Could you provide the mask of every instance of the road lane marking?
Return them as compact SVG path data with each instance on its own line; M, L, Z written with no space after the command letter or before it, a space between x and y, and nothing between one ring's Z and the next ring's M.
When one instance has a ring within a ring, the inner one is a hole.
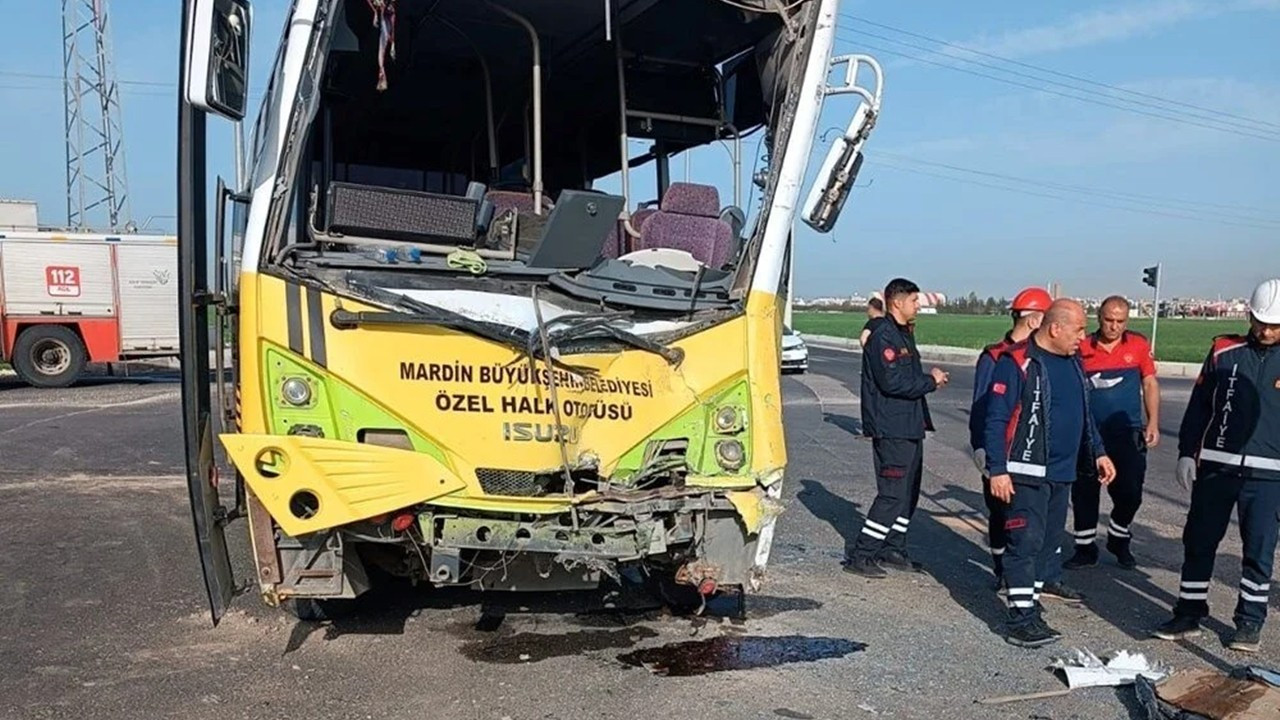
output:
M854 408L860 408L860 399L858 395L852 392L839 381L830 376L816 373L811 373L797 378L797 381L804 385L813 393L824 410L837 407Z

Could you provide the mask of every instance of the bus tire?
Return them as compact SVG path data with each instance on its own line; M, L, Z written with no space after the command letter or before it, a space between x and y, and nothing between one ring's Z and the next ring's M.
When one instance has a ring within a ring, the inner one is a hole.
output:
M87 351L82 340L69 326L58 324L42 324L28 327L19 334L15 342L12 361L15 372L22 380L35 387L46 388L60 388L69 386L79 378L88 362Z

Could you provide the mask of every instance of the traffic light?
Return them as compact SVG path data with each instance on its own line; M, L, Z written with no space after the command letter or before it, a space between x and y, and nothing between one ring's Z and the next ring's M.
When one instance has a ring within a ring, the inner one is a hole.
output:
M1158 281L1158 266L1144 267L1143 274L1143 283L1154 288L1157 287Z

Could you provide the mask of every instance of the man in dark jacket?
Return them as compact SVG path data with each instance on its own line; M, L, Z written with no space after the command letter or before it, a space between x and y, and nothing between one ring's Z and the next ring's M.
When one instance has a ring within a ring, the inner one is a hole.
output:
M1014 324L1001 340L984 347L975 365L974 392L969 415L970 446L976 466L983 475L982 482L984 501L988 511L988 539L997 591L1003 583L1003 558L1006 548L1004 525L1007 505L991 495L989 478L986 474L985 437L986 398L996 363L1004 351L1028 338L1042 323L1044 314L1053 302L1048 292L1038 287L1028 287L1019 292L1012 302L1009 310Z
M868 512L851 557L845 562L845 570L869 578L882 578L887 575L881 564L905 570L918 570L907 554L906 533L918 502L923 468L923 441L926 430L933 430L925 396L948 382L948 374L935 367L927 374L923 372L912 329L919 310L919 288L911 281L899 278L889 282L884 293L886 320L875 324L864 348L861 384L862 420L864 433L873 439L874 464L878 493Z
M1155 631L1157 637L1172 640L1198 635L1200 620L1208 615L1208 596L1217 548L1227 530L1233 511L1237 511L1243 548L1238 600L1233 617L1236 629L1226 642L1231 649L1248 652L1259 651L1261 630L1267 616L1272 569L1280 521L1280 282L1280 277L1258 285L1249 304L1251 324L1249 334L1217 336L1196 381L1179 432L1177 478L1184 488L1191 485L1191 501L1183 537L1185 553L1174 617Z
M1059 299L1051 305L1040 328L1026 341L1007 349L997 362L988 398L984 445L992 495L1010 505L1006 513L1007 547L1004 564L1009 612L1005 640L1021 647L1039 647L1062 637L1042 619L1039 595L1061 561L1057 554L1066 519L1071 484L1076 481L1080 466L1096 467L1100 483L1109 484L1116 474L1091 415L1083 370L1077 352L1085 333L1086 321L1083 307L1073 300Z

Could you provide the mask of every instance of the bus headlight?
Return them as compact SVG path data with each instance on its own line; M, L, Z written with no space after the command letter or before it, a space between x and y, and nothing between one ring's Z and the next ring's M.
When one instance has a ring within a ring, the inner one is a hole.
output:
M714 416L714 424L717 431L721 433L731 433L736 432L742 429L741 415L736 407L730 406L725 406L718 409Z
M291 405L299 407L308 405L312 398L312 392L310 384L304 379L299 377L289 377L284 380L281 387L282 395L285 401Z
M716 443L715 452L717 461L725 470L734 471L742 468L745 460L745 451L742 443L737 440L721 440Z

